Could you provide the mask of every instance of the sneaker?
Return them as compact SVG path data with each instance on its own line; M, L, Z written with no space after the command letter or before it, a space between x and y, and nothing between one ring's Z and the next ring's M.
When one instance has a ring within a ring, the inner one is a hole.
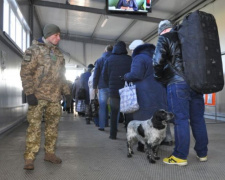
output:
M206 162L207 160L207 156L203 157L198 157L197 155L197 159L198 158L200 162Z
M184 166L188 164L187 161L188 160L178 158L172 155L167 158L165 158L164 157L163 162L167 164L171 164L180 166Z

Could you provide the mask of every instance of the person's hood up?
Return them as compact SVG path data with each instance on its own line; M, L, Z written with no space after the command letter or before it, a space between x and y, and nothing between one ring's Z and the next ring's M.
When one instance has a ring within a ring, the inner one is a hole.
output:
M115 54L127 54L128 53L126 48L126 44L122 41L117 42L115 45L114 45L112 53Z

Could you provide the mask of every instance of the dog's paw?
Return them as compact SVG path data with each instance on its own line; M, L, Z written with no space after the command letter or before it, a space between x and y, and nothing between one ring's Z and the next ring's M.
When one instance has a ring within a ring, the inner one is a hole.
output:
M131 150L131 154L134 154L133 150L132 152Z
M155 160L160 160L160 157L156 156L158 157L155 157Z
M131 154L127 154L127 157L130 158L133 156Z
M151 159L149 159L149 162L153 164L157 163L156 162L155 160Z

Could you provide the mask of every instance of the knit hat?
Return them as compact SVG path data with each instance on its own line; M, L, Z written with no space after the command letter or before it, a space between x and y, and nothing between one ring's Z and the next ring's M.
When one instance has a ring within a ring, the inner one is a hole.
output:
M168 20L164 20L160 22L158 28L158 35L160 35L164 30L168 28L172 28L173 27L172 23Z
M138 46L143 44L145 43L141 40L134 40L129 46L130 51L131 50L133 50Z
M60 33L60 28L57 26L53 24L49 24L45 25L45 26L43 30L44 38L47 38L52 35L58 33Z

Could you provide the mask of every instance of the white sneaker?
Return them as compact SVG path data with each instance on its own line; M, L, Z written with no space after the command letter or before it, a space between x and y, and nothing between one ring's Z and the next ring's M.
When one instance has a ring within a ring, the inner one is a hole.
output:
M207 156L203 157L198 157L197 155L197 159L198 158L200 162L206 162L207 160Z

